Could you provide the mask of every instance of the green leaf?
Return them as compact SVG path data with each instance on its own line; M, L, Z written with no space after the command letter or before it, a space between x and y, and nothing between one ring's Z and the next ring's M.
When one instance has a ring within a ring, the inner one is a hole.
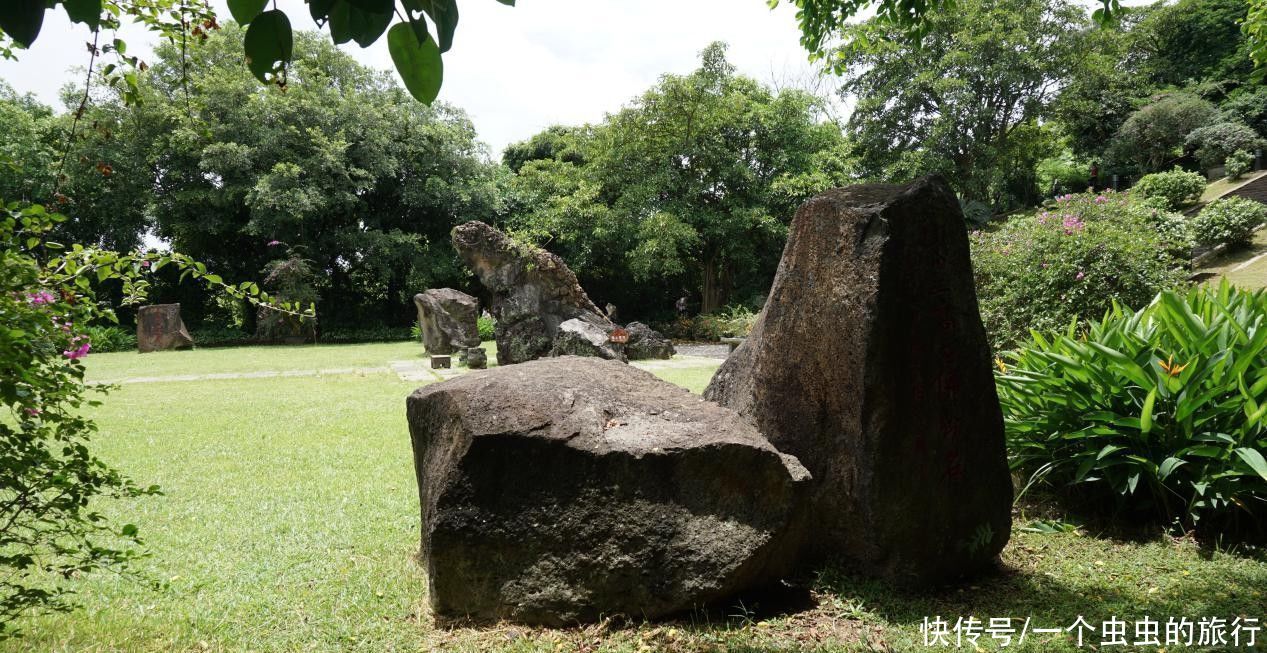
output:
M1182 459L1174 457L1167 457L1158 468L1158 476L1159 480L1164 480L1170 476L1174 471L1188 462Z
M451 48L453 38L458 22L459 15L456 0L416 0L435 25L440 53L446 52Z
M29 48L40 32L46 8L45 0L7 0L0 9L0 29L16 42L25 48Z
M1153 422L1152 415L1157 394L1157 390L1153 389L1147 395L1143 403L1140 418L1140 429L1142 434L1148 434L1151 430Z
M1245 447L1235 449L1235 453L1260 476L1263 480L1267 480L1267 459L1256 449Z
M438 46L433 38L429 38L424 42L420 42L413 28L404 23L399 23L391 28L388 34L388 49L395 66L407 89L415 99L426 104L433 102L438 95L443 80L443 64Z
M73 22L84 23L94 30L99 28L102 9L102 0L63 0L63 5L68 16Z
M329 15L337 0L308 0L310 14L312 18L319 26L325 24L329 19Z
M293 52L293 35L289 21L285 14L279 10L270 10L260 14L250 23L244 38L244 44L248 67L256 78L265 83L270 82L268 75L276 70L279 64L283 64L291 59Z
M498 0L499 3L509 6L515 6L515 0Z
M332 38L336 44L342 44L354 39L361 47L368 47L380 37L390 24L393 15L390 10L385 13L367 11L351 4L346 0L337 0L329 14L329 24Z
M234 19L241 24L245 25L251 22L263 11L269 0L227 0L228 7Z

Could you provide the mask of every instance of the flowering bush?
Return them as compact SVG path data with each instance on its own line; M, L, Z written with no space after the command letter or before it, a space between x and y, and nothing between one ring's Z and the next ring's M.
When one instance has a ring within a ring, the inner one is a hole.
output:
M1211 246L1223 243L1234 244L1241 244L1249 241L1258 225L1267 220L1267 206L1256 201L1238 197L1226 197L1215 201L1206 207L1191 222L1194 238L1199 244Z
M1191 257L1194 242L1189 219L1181 213L1167 210L1165 201L1154 198L1146 198L1128 203L1127 211L1135 219L1150 225L1161 241L1169 254L1178 260L1185 260Z
M1262 517L1267 516L1267 306L1267 291L1238 291L1224 282L1220 288L1198 287L1184 293L1164 292L1137 314L1118 306L1081 335L1076 327L1049 335L1034 334L1021 348L1000 358L997 379L1013 467L1029 477L1029 485L1042 483L1083 494L1093 507L1112 505L1139 516L1172 521L1186 529L1196 527L1208 533L1263 527Z
M1159 198L1165 201L1168 209L1174 210L1192 203L1203 193L1206 187L1206 180L1201 174L1185 171L1176 166L1172 171L1149 174L1141 178L1132 189L1132 193L1142 198Z
M1006 348L1028 335L1031 329L1046 331L1063 329L1072 322L1081 322L1103 316L1115 301L1138 305L1147 302L1159 291L1183 282L1170 246L1137 211L1132 211L1126 193L1062 195L1053 209L1008 221L999 230L973 232L971 239L976 284L983 320L995 349Z
M133 524L117 525L96 510L102 499L153 495L158 487L142 488L92 455L87 445L96 426L80 414L80 408L97 403L86 396L109 388L85 384L83 359L95 350L89 324L115 318L113 311L97 301L93 285L106 280L119 280L126 303L144 300L150 272L171 264L210 286L256 302L269 301L254 284L227 285L203 265L178 254L122 254L74 245L69 250L44 238L64 217L46 212L43 207L12 204L0 208L0 401L7 416L0 420L0 636L11 634L16 616L34 609L66 609L70 582L83 573L106 568L120 570L140 554L138 530Z

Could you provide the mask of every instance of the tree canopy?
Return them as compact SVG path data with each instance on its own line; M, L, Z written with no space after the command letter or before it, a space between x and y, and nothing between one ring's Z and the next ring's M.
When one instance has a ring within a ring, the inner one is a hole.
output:
M515 183L523 209L510 215L509 225L539 242L552 243L605 295L629 299L619 286L633 282L659 285L665 298L674 296L679 286L696 289L703 312L715 311L731 299L736 290L764 289L781 249L786 227L797 205L812 193L847 181L852 174L838 126L821 120L821 101L800 91L775 92L737 73L725 57L725 45L715 43L702 52L700 68L687 75L664 75L658 84L599 125L579 129L555 128L507 149L506 162L519 168Z

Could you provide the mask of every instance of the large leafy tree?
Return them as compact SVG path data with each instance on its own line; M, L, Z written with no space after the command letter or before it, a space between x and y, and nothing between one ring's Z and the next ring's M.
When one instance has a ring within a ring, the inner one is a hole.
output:
M388 77L361 66L315 34L300 33L286 89L261 87L240 64L241 29L231 24L185 52L173 45L159 48L152 70L141 80L139 106L124 108L122 98L93 109L90 116L128 112L113 140L137 144L146 151L146 166L135 178L146 182L147 211L157 235L230 275L250 278L291 249L312 262L325 325L376 320L406 323L408 296L427 286L462 282L446 234L458 220L490 217L499 207L498 175L462 111L440 104L429 107L413 101ZM89 177L97 173L89 167L80 172Z
M853 170L844 158L844 143L837 125L821 120L821 101L800 91L775 92L750 79L736 74L721 44L712 44L701 55L701 67L687 75L664 75L657 85L593 129L554 130L508 150L520 171L515 184L524 206L510 223L542 243L552 244L611 296L631 297L619 284L658 283L662 305L668 306L680 288L696 288L703 312L715 311L731 299L734 289L746 285L765 288L781 250L787 223L799 202L814 192L847 181ZM543 158L521 162L521 152L542 152Z
M1048 111L1050 104L1075 67L1088 22L1081 8L1069 2L1042 0L962 0L952 8L927 16L927 33L918 47L903 39L891 22L875 19L846 28L847 43L831 54L843 78L842 93L858 101L848 124L866 173L889 178L906 178L929 172L943 172L964 199L1004 205L1013 199L1007 189L1014 186L1013 174L1033 174L1033 154L1043 155L1033 147L1034 126Z

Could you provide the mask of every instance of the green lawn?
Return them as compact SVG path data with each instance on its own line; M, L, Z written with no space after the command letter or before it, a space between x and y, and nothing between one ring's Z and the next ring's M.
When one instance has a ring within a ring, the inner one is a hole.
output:
M912 650L919 646L922 617L1031 617L1039 627L1068 626L1079 613L1090 619L1267 616L1267 563L1250 556L1202 550L1191 542L1161 538L1137 543L1077 534L1044 535L1017 531L1004 555L1007 574L918 596L830 571L814 582L813 606L779 615L765 613L759 600L710 616L700 615L669 623L548 630L513 627L436 629L427 612L425 576L411 558L417 549L419 518L403 398L417 385L384 372L288 378L214 380L123 385L95 412L102 430L95 441L98 452L142 483L160 483L166 495L111 507L119 518L139 525L153 555L139 567L159 588L104 574L81 579L79 611L25 620L25 637L0 643L3 651L487 651L643 651ZM115 378L236 371L369 367L418 355L418 344L400 344L330 347L223 349L150 355L106 354L87 358L94 377ZM699 392L712 370L674 369L660 373ZM1019 651L1073 650L1030 636ZM982 648L996 649L987 636Z

